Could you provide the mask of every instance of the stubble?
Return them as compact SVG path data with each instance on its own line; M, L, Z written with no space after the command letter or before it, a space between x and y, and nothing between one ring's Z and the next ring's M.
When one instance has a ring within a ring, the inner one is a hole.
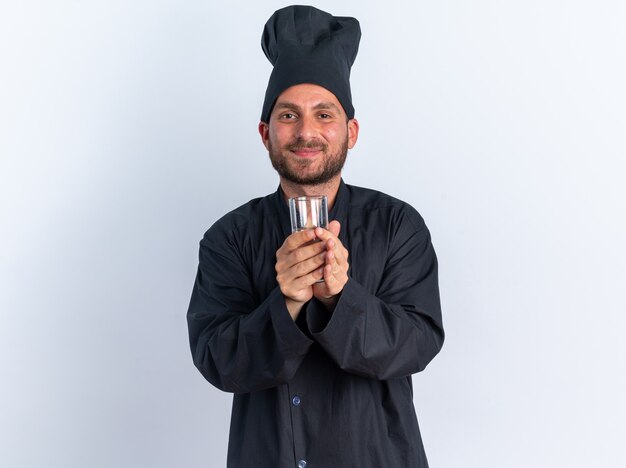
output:
M328 145L314 140L306 142L300 139L294 141L282 148L276 148L270 139L268 152L273 167L283 179L295 184L302 185L320 185L329 181L341 173L347 157L348 147L348 139L347 136L336 153L328 154ZM321 168L314 173L308 173L307 169L310 165L315 163L315 160L302 158L296 159L290 152L296 151L302 149L318 149L324 153L324 160Z

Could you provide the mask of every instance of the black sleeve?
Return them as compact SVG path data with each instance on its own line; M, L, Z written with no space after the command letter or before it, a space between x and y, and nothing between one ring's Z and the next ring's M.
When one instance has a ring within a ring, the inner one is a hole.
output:
M233 240L223 230L211 228L200 243L199 265L187 316L191 348L194 364L208 381L221 390L237 393L251 392L279 385L288 381L293 377L313 341L308 338L295 324L288 312L280 289L276 287L260 304L256 304L251 279L240 251Z
M384 268L382 282L374 295L350 277L331 315L318 300L312 300L307 309L307 320L313 336L342 369L353 373L383 380L409 375L423 370L439 351L444 341L437 273L437 260L428 230L417 212L411 209L394 228L394 234Z

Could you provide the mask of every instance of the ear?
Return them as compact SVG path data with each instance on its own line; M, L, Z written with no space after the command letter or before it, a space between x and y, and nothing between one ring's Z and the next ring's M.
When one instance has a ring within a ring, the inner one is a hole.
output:
M258 126L258 130L265 148L269 151L269 124L262 121L260 121Z
M352 149L356 143L358 139L359 127L359 122L354 118L348 121L348 149Z

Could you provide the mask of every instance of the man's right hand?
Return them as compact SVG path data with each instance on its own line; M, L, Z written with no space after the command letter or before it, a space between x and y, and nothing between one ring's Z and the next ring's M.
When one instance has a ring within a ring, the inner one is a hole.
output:
M312 285L323 277L323 268L325 260L326 247L324 242L314 242L315 234L313 229L293 233L288 237L276 253L276 263L277 281L285 299L287 308L293 320L295 321L305 303L311 299L313 295Z

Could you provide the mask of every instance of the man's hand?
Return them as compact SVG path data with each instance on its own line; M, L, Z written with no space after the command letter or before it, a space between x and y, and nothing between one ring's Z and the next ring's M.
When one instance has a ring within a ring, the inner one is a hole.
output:
M313 297L313 290L312 285L323 277L323 267L327 254L327 247L325 242L315 242L315 233L312 229L294 233L287 237L283 244L276 253L277 262L276 263L277 281L285 299L287 308L293 320L295 321L305 303Z
M335 220L329 223L328 230L320 228L315 228L315 234L317 238L321 240L326 249L325 264L323 270L323 274L324 282L314 284L313 289L313 295L326 306L327 309L332 311L338 299L338 295L343 289L348 280L348 271L349 267L348 258L348 252L341 242L338 237L340 230L340 223Z

